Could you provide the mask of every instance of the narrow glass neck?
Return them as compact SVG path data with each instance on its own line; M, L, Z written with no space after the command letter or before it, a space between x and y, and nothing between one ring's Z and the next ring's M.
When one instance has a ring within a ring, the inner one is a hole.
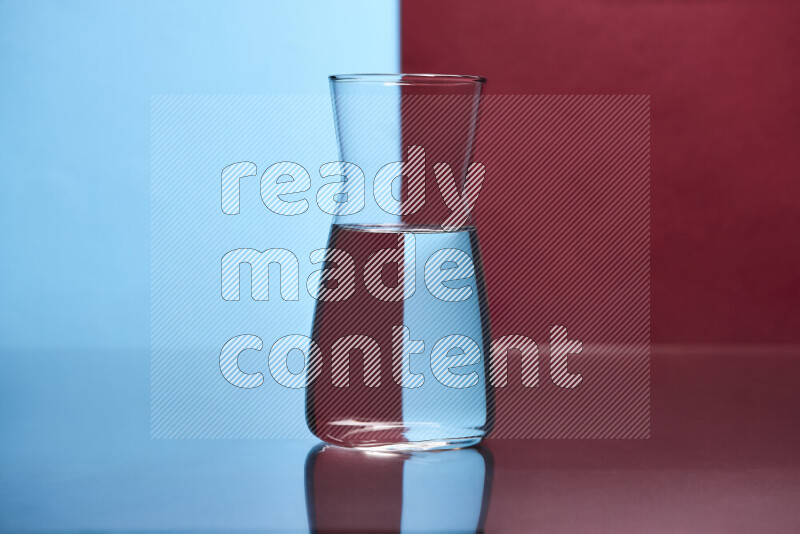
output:
M473 76L423 75L345 75L331 77L332 98L340 160L346 162L341 170L342 192L337 199L336 224L445 226L454 228L471 225L471 211L464 185L480 173L479 165L471 165L483 79Z

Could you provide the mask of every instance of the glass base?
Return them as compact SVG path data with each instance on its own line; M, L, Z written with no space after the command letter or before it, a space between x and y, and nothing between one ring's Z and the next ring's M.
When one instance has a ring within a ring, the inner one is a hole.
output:
M466 448L479 444L483 437L468 437L462 438L435 440L403 442L350 447L344 447L362 451L391 452L417 452Z

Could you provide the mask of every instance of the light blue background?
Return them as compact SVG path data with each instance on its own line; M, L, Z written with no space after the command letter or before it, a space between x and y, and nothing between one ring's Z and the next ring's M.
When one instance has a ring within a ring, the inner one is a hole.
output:
M264 529L290 531L306 529L302 463L313 441L169 441L149 439L150 105L153 94L328 94L328 73L398 71L398 7L395 1L190 2L172 1L89 2L68 1L0 2L0 160L3 164L0 222L3 255L0 264L0 352L6 371L0 380L0 530L74 530ZM280 226L263 230L280 234Z
M153 94L328 94L328 74L346 72L393 72L399 69L398 7L395 1L380 0L227 2L223 1L0 2L2 81L0 152L4 176L0 212L3 252L0 276L0 349L145 348L149 347L149 247L150 101Z

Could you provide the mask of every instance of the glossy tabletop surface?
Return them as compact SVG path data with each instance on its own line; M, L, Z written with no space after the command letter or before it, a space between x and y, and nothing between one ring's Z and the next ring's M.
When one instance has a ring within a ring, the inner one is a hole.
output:
M478 449L402 455L364 453L322 446L315 440L155 440L149 438L149 357L147 353L22 353L6 356L6 371L0 378L2 441L0 460L0 531L64 532L305 532L311 529L332 532L570 532L800 532L800 387L800 350L789 348L691 348L654 349L651 359L651 439L645 440L488 440Z

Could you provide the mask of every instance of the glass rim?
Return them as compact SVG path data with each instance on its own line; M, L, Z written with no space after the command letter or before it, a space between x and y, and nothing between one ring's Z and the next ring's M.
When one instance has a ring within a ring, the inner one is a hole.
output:
M389 85L417 85L436 84L440 85L483 84L486 82L486 78L481 76L469 75L445 74L417 73L371 73L369 74L344 74L330 75L329 80L334 83L376 84Z

